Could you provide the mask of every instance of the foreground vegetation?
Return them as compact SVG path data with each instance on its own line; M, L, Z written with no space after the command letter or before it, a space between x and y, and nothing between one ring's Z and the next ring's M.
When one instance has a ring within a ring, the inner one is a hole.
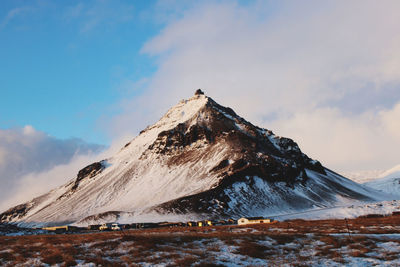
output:
M155 265L164 266L266 266L310 266L335 266L345 265L368 266L381 265L396 266L400 265L400 215L381 218L363 218L348 220L326 220L312 221L296 220L271 224L243 226L183 227L122 231L87 234L64 234L21 236L0 236L0 266L44 266L48 265L67 266L151 266Z

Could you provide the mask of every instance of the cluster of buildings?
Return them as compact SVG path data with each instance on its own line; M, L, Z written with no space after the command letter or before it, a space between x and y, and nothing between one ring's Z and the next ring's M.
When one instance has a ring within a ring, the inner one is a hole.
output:
M224 225L241 225L256 224L271 223L276 222L275 220L261 217L249 217L245 218L241 218L238 220L231 219L218 221L214 220L191 221L185 222L171 222L149 223L137 223L127 224L109 223L94 225L90 225L86 228L67 225L61 226L43 227L42 230L53 231L58 233L65 232L71 232L94 231L110 231L114 230L135 229L161 228L166 227L202 227Z

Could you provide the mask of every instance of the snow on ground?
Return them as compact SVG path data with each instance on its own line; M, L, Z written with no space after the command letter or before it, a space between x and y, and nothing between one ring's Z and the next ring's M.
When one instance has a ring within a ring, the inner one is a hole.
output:
M69 266L123 266L128 265L151 266L194 266L212 263L222 266L400 266L400 230L399 226L400 216L382 218L367 218L360 220L349 220L345 222L336 220L279 222L274 224L239 226L186 227L155 229L133 230L128 231L85 234L42 235L26 237L0 237L0 252L0 266L28 265L63 266L62 263Z
M400 266L400 234L380 235L374 234L354 235L350 237L345 234L317 235L313 234L301 235L274 235L244 234L243 236L237 235L231 237L227 236L217 237L184 237L173 235L169 237L148 236L143 239L139 236L133 237L131 241L124 241L130 236L109 240L76 244L79 249L73 260L77 266L120 265L121 261L142 266L193 266L200 264L212 263L223 266L336 266ZM62 258L65 254L59 259L55 257L48 257L39 253L34 257L30 257L25 260L24 265L52 265ZM47 244L45 245L61 251L64 244ZM1 264L8 263L12 265L13 262L0 259ZM15 248L11 246L10 249L1 253L11 253ZM151 242L150 246L147 242Z

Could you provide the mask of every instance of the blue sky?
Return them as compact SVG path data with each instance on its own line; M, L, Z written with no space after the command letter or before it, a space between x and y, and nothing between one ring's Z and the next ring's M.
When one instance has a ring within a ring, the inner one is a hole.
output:
M157 68L157 58L141 52L145 43L160 32L170 21L178 18L190 7L196 6L196 2L184 1L126 1L122 0L62 1L36 0L34 1L1 1L0 6L0 83L2 95L0 102L0 128L5 129L31 125L38 129L58 138L78 137L90 142L109 145L113 138L102 121L112 119L114 115L122 112L119 103L125 99L131 99L142 93L144 82L153 75ZM242 1L237 4L249 5L253 1Z
M90 142L109 144L111 139L98 124L99 118L105 115L109 116L119 112L118 108L114 105L119 99L140 94L140 89L128 87L131 82L138 81L154 72L155 66L151 58L141 53L140 50L145 41L158 32L162 26L162 22L154 20L146 14L154 8L155 1L1 1L0 6L0 85L2 94L0 102L0 127L4 129L29 125L60 138L79 137Z
M37 195L74 177L79 169L92 162L110 156L145 127L155 122L172 106L184 98L189 98L198 87L222 105L229 106L246 119L279 135L293 138L306 154L338 172L389 169L399 164L398 151L400 144L400 30L400 1L387 0L377 3L373 0L236 1L213 0L199 1L162 0L156 1L93 0L89 1L53 1L49 0L5 1L0 2L0 182L9 184L7 190L0 191L0 201L9 195L29 197ZM8 203L16 203L23 198L9 199Z

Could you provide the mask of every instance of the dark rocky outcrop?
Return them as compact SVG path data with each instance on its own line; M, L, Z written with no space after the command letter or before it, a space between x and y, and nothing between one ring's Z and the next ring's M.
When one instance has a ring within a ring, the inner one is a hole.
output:
M197 89L195 93L195 95L204 95L204 93L201 89Z
M104 162L96 162L94 163L89 165L79 171L76 179L72 188L72 190L76 190L78 187L80 182L85 178L90 178L95 176L101 172L105 167L103 163Z
M199 155L186 153L187 148L198 141L211 147L222 143L230 149L233 158L222 160L210 172L218 172L221 178L221 184L229 184L245 176L257 176L271 182L283 181L291 186L297 182L303 182L308 179L304 168L313 170L322 174L326 174L323 166L317 161L311 159L301 152L300 148L292 139L274 136L272 132L255 126L238 116L232 109L221 106L210 98L207 105L200 110L196 123L189 121L178 125L174 128L160 133L155 141L144 154L149 153L155 153L172 156L169 161L169 165L182 164L183 158L188 160ZM230 159L233 164L228 164Z
M30 205L27 204L29 203L24 203L26 204L21 204L9 209L0 215L0 222L7 221L11 221L15 219L21 218L27 214L27 213L30 209Z

